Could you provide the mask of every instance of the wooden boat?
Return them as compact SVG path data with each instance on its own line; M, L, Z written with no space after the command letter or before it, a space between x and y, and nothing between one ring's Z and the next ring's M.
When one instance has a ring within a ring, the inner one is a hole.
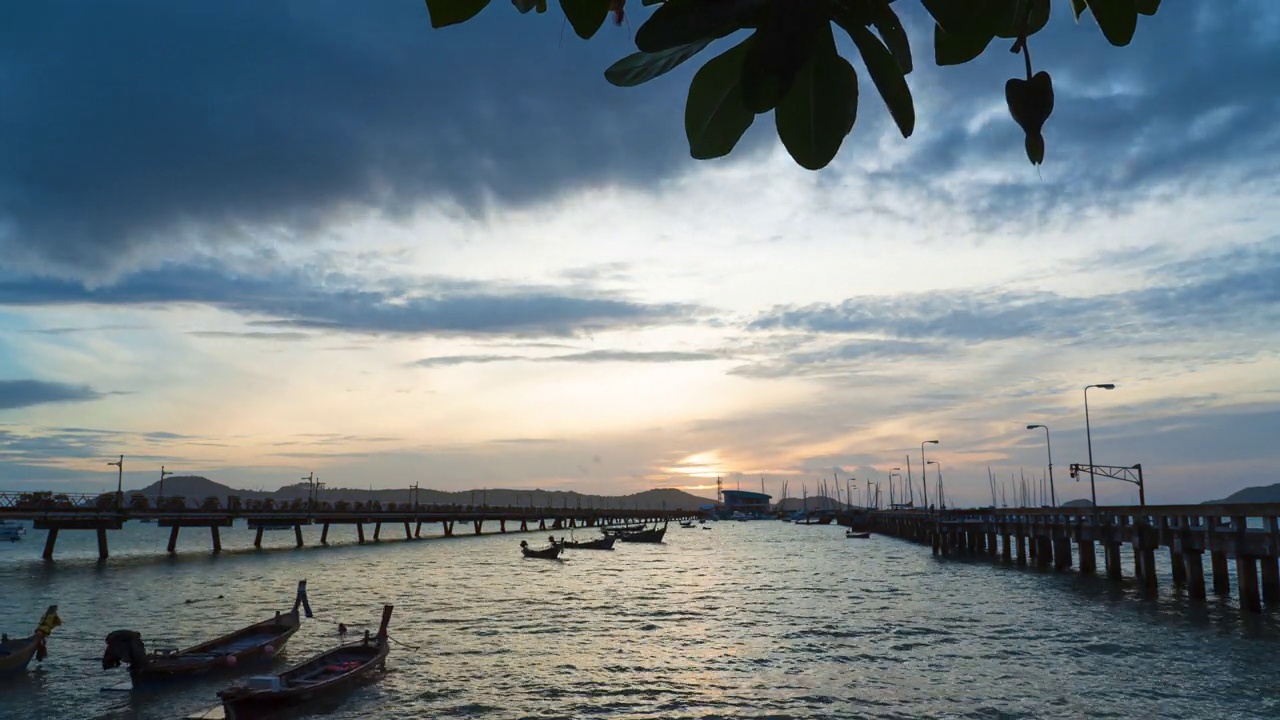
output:
M22 538L26 533L26 529L23 524L6 520L0 520L0 541L19 542Z
M870 532L862 532L846 531L846 538L861 539L866 539L870 538Z
M527 558L558 559L564 547L561 544L555 543L546 548L536 550L529 547L527 541L522 540L520 545L523 556Z
M558 544L566 548L573 549L600 550L612 550L617 538L616 536L603 536L605 537L582 541L570 540L566 541L562 539Z
M345 692L372 678L375 672L385 669L385 660L389 651L387 630L393 609L393 605L385 605L377 635L371 639L367 631L362 641L345 644L322 653L277 675L263 675L248 678L246 684L231 687L218 692L227 720L249 720L270 716L286 708L320 698L329 697Z
M0 636L0 677L17 674L25 671L34 656L40 663L47 655L45 640L61 622L57 614L57 605L51 605L45 612L32 635L24 638L10 639L6 636Z
M205 674L215 670L235 668L247 662L269 659L277 655L300 626L299 607L303 609L307 617L313 617L306 595L306 580L299 582L297 596L292 610L253 624L209 641L181 650L147 652L139 633L129 630L117 630L106 637L107 646L102 662L104 669L111 669L123 663L127 665L134 686L168 680L183 679Z
M601 532L607 535L614 535L614 536L641 531L645 529L645 525L639 525L603 527L600 528Z
M680 521L680 527L686 529L690 529L695 527L695 524L691 521Z
M662 543L667 527L665 523L661 528L655 527L621 535L619 538L622 542L639 543Z

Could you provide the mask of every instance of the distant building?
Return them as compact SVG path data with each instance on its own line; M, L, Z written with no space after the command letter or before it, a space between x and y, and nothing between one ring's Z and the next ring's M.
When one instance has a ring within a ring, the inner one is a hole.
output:
M762 517L770 514L770 504L771 496L763 493L737 490L723 490L723 515L729 517L738 512L749 517Z

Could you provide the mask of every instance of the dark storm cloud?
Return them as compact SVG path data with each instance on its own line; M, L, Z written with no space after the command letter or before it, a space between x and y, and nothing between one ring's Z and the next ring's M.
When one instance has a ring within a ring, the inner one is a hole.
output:
M1173 200L1198 192L1224 193L1233 187L1270 193L1277 183L1273 168L1280 153L1280 127L1273 121L1280 106L1280 55L1274 51L1280 36L1277 8L1264 0L1215 3L1210 10L1198 3L1165 3L1155 17L1141 19L1133 44L1123 49L1109 46L1088 13L1075 25L1065 4L1054 6L1054 21L1030 42L1036 67L1054 75L1056 106L1044 129L1047 146L1046 162L1038 171L1025 162L1022 133L1004 109L1003 81L1023 73L1021 60L1005 52L1011 41L995 40L984 56L962 67L931 68L923 11L915 2L904 6L920 61L911 81L923 127L905 144L900 158L886 163L875 153L865 175L868 203L902 206L893 196L908 192L942 204L983 229L1069 220L1093 210L1118 210L1151 198Z
M590 44L562 31L560 14L519 16L507 3L497 3L468 25L433 31L422 3L260 2L173 3L145 0L116 3L50 2L9 4L0 14L0 100L0 238L64 265L88 266L136 244L152 241L175 243L194 233L207 242L232 239L255 227L312 230L345 208L376 208L396 215L429 200L453 200L474 211L492 201L522 203L613 180L639 183L662 175L687 157L681 125L684 86L678 79L632 90L613 89L602 77L603 68L632 49L626 29L606 26Z
M373 334L563 336L599 330L680 322L695 309L677 304L646 304L585 294L578 295L550 289L486 287L476 283L460 283L447 280L429 281L389 280L376 287L366 287L354 279L333 274L316 277L300 272L285 272L257 277L234 272L216 261L198 265L179 265L136 273L110 285L92 287L76 281L48 278L0 279L0 306L43 306L85 304L111 306L127 305L168 307L184 304L205 305L245 315L271 318L257 324L288 328Z
M0 410L15 409L50 403L73 402L80 402L99 399L102 395L87 386L34 380L0 380Z
M951 290L906 295L853 297L840 303L775 308L748 323L751 330L799 332L815 338L848 334L877 336L881 339L857 340L830 349L789 351L786 355L786 367L751 367L740 370L748 374L785 375L786 371L847 360L913 357L943 353L948 346L1031 338L1061 343L1087 342L1092 345L1157 343L1170 341L1185 331L1200 335L1220 329L1242 329L1261 336L1271 331L1280 319L1280 252L1269 242L1219 254L1171 263L1151 269L1143 288L1076 298L1055 293L1008 290Z

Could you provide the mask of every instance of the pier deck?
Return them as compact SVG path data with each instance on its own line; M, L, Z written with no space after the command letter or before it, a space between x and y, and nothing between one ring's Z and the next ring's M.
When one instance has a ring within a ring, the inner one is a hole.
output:
M406 540L419 539L423 524L441 523L444 537L453 537L458 523L480 536L486 523L497 524L499 533L540 531L666 521L696 517L696 512L684 510L474 506L470 505L445 505L296 501L279 506L267 501L241 502L232 496L224 502L212 497L196 503L173 497L164 498L155 506L137 494L127 502L117 492L98 495L57 494L50 492L0 492L0 519L31 520L36 530L48 530L42 557L52 560L59 532L66 530L91 530L97 532L99 559L108 559L108 531L120 530L129 520L150 520L171 530L166 551L174 553L181 528L209 528L213 553L221 552L221 529L232 527L236 520L246 520L248 527L256 532L254 546L260 548L264 528L293 528L297 547L303 547L302 526L322 525L321 544L327 545L331 525L355 525L359 543L366 543L365 526L373 526L372 540L379 542L384 525L402 525Z
M1097 554L1101 550L1107 578L1119 582L1125 578L1122 549L1127 545L1133 554L1133 577L1144 590L1153 594L1159 589L1155 558L1157 551L1168 551L1172 570L1172 583L1184 589L1191 600L1206 600L1207 592L1203 554L1209 553L1212 593L1231 595L1229 563L1234 563L1240 608L1247 613L1261 612L1263 604L1280 606L1280 503L1199 505L964 509L936 511L910 510L877 510L844 512L838 518L841 525L930 545L935 556L984 556L1002 562L1068 571L1077 563L1080 573L1097 573Z

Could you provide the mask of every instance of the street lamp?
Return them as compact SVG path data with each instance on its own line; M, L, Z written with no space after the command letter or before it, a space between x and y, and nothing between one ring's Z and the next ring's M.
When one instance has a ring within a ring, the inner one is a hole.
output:
M932 464L937 466L938 489L939 501L939 505L940 509L945 509L945 494L943 488L943 483L941 473L941 467L940 462L931 460L932 461L927 461L927 464Z
M1084 402L1086 418L1086 433L1090 468L1091 498L1094 507L1097 508L1096 497L1095 475L1093 467L1094 463L1092 455L1091 442L1091 435L1088 411L1088 390L1091 388L1098 388L1106 390L1112 390L1116 387L1114 383L1091 384L1084 388Z
M1041 428L1045 430L1046 440L1046 446L1048 453L1048 470L1051 493L1051 501L1054 507L1057 507L1052 468L1053 467L1050 440L1049 429L1046 425L1040 424L1030 424L1026 426L1027 430L1039 429Z
M925 460L924 445L929 444L939 444L939 440L930 440L921 442L922 481L922 486L924 493L923 502L926 509L929 507L927 496L927 461Z
M891 489L891 494L893 494L893 480L895 476L901 481L902 476L900 467L895 467L890 470L889 474ZM898 498L898 504L901 505L905 504L906 499L904 493L903 496Z
M116 496L117 504L117 510L122 509L122 483L123 461L123 455L120 455L118 461L105 463L110 466L118 466L118 484Z
M163 497L163 482L166 477L174 474L173 471L166 471L165 467L162 464L160 478L157 494L157 508L158 510Z

